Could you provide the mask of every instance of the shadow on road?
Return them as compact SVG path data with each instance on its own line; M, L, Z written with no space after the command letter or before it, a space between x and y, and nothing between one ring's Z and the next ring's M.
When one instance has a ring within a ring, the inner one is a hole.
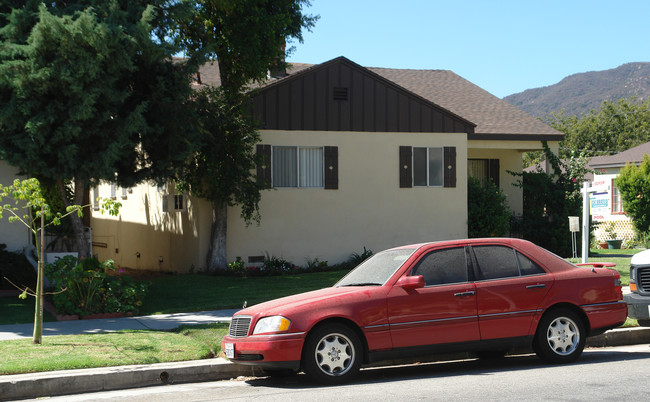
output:
M369 384L390 381L403 381L427 378L475 375L489 375L499 372L528 370L542 368L554 367L554 365L544 363L534 354L509 356L492 360L473 359L425 363L417 363L405 365L369 368L363 369L350 384ZM625 351L606 349L595 349L585 350L579 360L571 365L585 366L616 361L630 361L650 358L650 347L645 346L647 351ZM310 381L303 373L274 377L264 377L246 380L250 386L295 389L324 387Z

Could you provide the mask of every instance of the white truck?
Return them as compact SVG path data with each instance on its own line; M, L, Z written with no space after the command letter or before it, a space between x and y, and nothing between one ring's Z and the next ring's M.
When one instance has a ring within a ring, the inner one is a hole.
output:
M624 300L628 306L628 316L637 320L640 326L650 327L650 249L634 255L631 260L630 271L630 293L624 295Z

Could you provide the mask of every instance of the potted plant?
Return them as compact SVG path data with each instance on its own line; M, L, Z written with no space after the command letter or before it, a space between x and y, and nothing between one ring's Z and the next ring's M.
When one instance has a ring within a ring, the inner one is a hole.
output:
M612 220L612 222L609 222L605 228L605 232L607 236L606 243L607 241L608 248L613 249L620 249L621 247L622 241L621 239L617 239L617 234L615 231L615 224Z

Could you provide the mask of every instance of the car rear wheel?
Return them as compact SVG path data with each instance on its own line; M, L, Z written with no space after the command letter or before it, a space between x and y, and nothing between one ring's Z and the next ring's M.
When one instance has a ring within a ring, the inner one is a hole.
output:
M565 363L572 362L578 359L584 349L586 338L586 331L583 322L577 314L569 309L561 308L550 311L544 315L539 325L535 336L534 345L535 351L540 358L549 362L556 363Z
M309 377L318 382L326 384L336 384L348 381L354 377L360 369L362 358L362 349L360 340L356 333L349 327L341 324L328 324L317 329L308 336L303 353L303 369Z

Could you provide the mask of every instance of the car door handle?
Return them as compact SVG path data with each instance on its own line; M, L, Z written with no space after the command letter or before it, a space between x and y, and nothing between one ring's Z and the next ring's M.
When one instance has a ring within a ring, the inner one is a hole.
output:
M467 292L463 292L455 293L454 295L455 297L470 296L476 295L474 291L465 291Z
M535 285L530 285L526 286L526 289L532 289L545 288L545 284L537 284Z

